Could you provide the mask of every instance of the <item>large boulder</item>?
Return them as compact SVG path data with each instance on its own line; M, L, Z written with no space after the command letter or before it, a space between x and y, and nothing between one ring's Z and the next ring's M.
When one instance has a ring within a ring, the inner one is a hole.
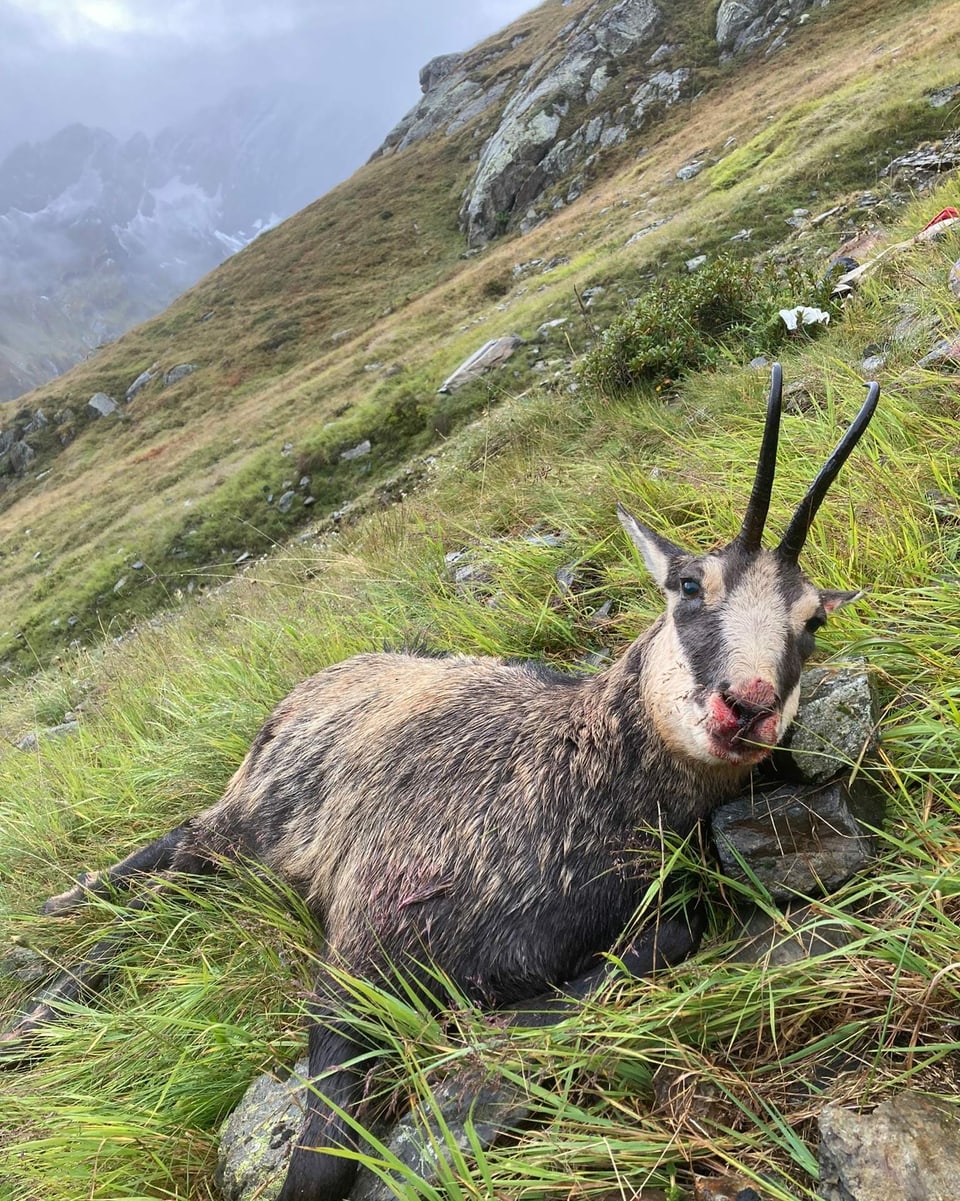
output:
M769 0L721 0L717 11L716 24L716 40L723 58L754 50L766 43L790 21L812 8L825 6L830 0L781 0L776 4L771 4Z
M594 6L561 37L559 55L553 49L533 62L517 86L503 112L498 128L484 146L475 176L460 214L470 245L481 245L501 231L506 217L525 208L572 165L567 156L554 149L562 121L570 110L594 102L618 73L617 60L644 44L657 31L661 13L654 0L622 0L597 17ZM589 144L582 136L577 151ZM546 161L554 150L554 162Z

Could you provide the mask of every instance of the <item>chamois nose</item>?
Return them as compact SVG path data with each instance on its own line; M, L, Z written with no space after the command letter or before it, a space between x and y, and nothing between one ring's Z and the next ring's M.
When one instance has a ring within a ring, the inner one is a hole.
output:
M721 694L724 702L736 716L741 725L745 726L762 715L769 715L778 711L782 703L772 684L758 677L745 683L726 687Z

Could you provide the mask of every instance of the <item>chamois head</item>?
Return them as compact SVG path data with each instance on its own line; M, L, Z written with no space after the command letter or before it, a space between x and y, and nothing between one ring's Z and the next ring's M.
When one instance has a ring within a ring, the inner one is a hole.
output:
M754 484L740 531L728 546L699 555L688 552L639 522L620 504L617 514L667 599L667 612L651 633L648 669L643 679L644 697L661 737L674 752L697 761L747 766L761 761L777 743L796 714L802 665L814 649L815 635L830 613L860 593L818 590L800 571L798 559L811 524L829 488L872 417L879 395L879 385L871 382L865 404L806 493L775 550L760 546L774 479L781 407L782 370L774 365L765 426Z

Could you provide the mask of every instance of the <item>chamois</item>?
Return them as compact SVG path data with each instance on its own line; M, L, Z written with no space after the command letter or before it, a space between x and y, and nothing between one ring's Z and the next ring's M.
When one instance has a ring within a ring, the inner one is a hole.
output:
M666 599L666 610L606 671L591 675L563 674L536 664L467 656L431 658L402 653L359 654L303 681L275 708L219 802L105 871L83 875L75 886L45 903L45 913L62 914L83 901L158 873L209 874L238 858L262 863L300 893L323 928L322 965L309 1011L309 1097L302 1136L292 1155L280 1201L340 1201L351 1189L359 1140L350 1121L361 1100L363 1070L351 1062L369 1050L347 1019L342 971L388 986L400 979L429 999L438 970L478 1006L529 1011L530 1021L549 1020L604 979L610 949L637 976L679 961L699 946L703 916L661 914L638 934L624 934L649 886L665 830L685 837L718 803L736 793L785 732L797 710L801 669L827 616L858 593L819 590L803 576L797 561L817 510L876 408L880 388L872 382L863 407L808 490L775 550L761 545L774 480L783 376L776 364L755 478L741 529L728 546L701 554L688 553L617 506L620 520ZM56 1015L56 1003L99 981L116 939L106 939L3 1037L16 1041Z

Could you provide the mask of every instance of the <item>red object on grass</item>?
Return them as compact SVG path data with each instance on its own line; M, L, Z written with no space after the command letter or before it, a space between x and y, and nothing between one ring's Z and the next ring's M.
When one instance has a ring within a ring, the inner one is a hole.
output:
M921 232L928 230L939 223L946 220L960 218L960 210L954 207L947 207L940 212L924 226Z

